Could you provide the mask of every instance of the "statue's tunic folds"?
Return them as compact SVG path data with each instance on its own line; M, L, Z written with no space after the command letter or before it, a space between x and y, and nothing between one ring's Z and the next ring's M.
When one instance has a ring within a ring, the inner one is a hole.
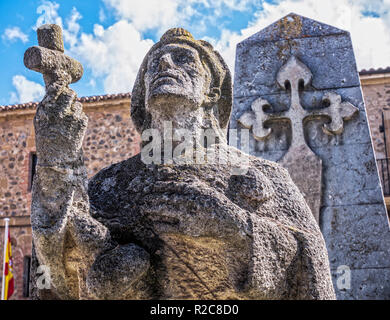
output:
M227 148L235 154L249 160L249 169L244 175L232 175L233 169L230 165L144 165L139 155L102 170L89 183L90 202L94 218L108 227L113 238L120 243L135 242L148 251L152 257L150 271L140 285L146 291L137 293L137 297L146 298L232 299L237 298L274 299L334 299L326 250L320 230L302 196L292 181L287 171L275 163L246 155L231 147L219 146L216 149Z

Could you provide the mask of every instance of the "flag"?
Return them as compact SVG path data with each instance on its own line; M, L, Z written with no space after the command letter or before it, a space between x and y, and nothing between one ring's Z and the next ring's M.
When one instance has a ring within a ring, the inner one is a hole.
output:
M14 285L13 268L12 257L11 242L9 228L8 231L8 236L6 246L5 259L5 263L4 274L3 276L5 280L4 291L4 300L8 300L14 292Z

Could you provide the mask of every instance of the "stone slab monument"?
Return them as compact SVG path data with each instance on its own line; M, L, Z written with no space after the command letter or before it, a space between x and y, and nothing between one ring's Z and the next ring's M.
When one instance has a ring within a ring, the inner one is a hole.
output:
M27 68L43 73L47 93L38 107L34 120L38 161L33 187L31 219L37 271L42 266L50 274L49 289L53 295L43 294L37 284L37 298L84 299L335 299L325 243L318 225L299 190L292 181L286 169L273 162L248 155L227 144L226 132L232 108L232 90L230 73L223 59L208 42L194 39L188 31L180 28L169 29L147 54L140 68L132 94L131 113L134 124L145 139L141 154L104 169L88 182L83 159L82 142L87 125L87 118L69 85L79 80L83 72L80 63L64 54L60 27L53 25L38 27L38 45L26 50L24 62ZM179 153L183 131L191 147ZM206 143L201 130L211 132L215 138L214 143ZM151 154L154 161L146 161ZM202 160L199 154L208 155Z
M234 104L230 128L250 128L250 155L276 161L286 168L304 196L315 218L319 224L327 245L335 290L338 299L390 299L390 234L389 223L379 180L350 34L342 30L292 13L243 41L237 45L234 88Z

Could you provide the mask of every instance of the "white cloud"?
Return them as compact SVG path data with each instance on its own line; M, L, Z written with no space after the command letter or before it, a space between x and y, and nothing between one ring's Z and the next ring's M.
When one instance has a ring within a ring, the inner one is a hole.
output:
M62 28L63 26L62 19L58 14L59 4L52 2L44 0L41 5L37 7L36 13L40 15L37 20L35 27L35 29L45 24L58 24Z
M272 3L256 0L166 0L162 6L160 0L145 0L141 2L136 2L124 0L104 0L107 6L113 8L120 19L126 20L133 24L135 28L141 32L155 28L161 33L170 27L177 26L183 26L188 28L192 31L202 32L211 24L216 21L215 16L228 15L228 11L244 11L250 9L250 5L260 8L254 14L254 18L247 27L236 33L227 29L223 30L219 39L211 40L226 59L230 67L234 66L236 44L244 39L257 32L291 12L297 13L351 32L352 39L359 69L365 68L386 66L390 64L390 32L390 0L330 0L326 1L310 0L280 0ZM366 16L362 12L374 12L380 17ZM200 7L210 10L207 15L200 11ZM195 21L190 19L196 17Z
M55 2L44 0L40 6L39 5L36 12L41 15L37 19L34 29L35 29L45 24L55 24L59 25L62 29L63 36L64 38L64 42L70 45L71 47L75 45L77 41L77 37L80 30L80 26L78 22L82 17L74 6L70 15L66 20L66 25L64 25L62 17L58 14L58 10L60 6Z
M89 86L93 88L97 87L96 86L96 82L95 79L92 78L88 83Z
M381 15L378 17L364 16L361 11L369 9L368 0L363 1L337 0L320 1L314 0L282 0L275 4L263 3L263 10L256 13L255 18L247 27L239 32L232 32L228 30L223 30L220 40L215 38L212 42L226 60L233 71L235 56L235 48L238 43L253 34L261 30L291 12L299 14L342 29L350 31L357 61L358 68L376 68L390 65L390 35L389 31L390 23L390 0L381 1L381 6L372 7Z
M207 38L206 40L210 42L214 47L222 56L229 67L232 73L234 73L235 57L236 51L236 45L243 40L251 35L248 33L247 29L243 29L240 33L233 32L229 30L225 29L221 32L221 37L218 39Z
M104 22L106 20L106 16L103 8L100 8L99 11L99 20L100 22Z
M11 41L14 41L18 39L25 43L28 41L28 36L24 33L21 31L19 27L10 27L12 28L7 28L4 32L2 36L3 39Z
M214 8L219 12L225 8L241 10L252 0L164 0L163 6L160 0L147 0L140 2L121 0L104 0L107 6L113 8L119 18L118 22L105 29L99 24L95 24L93 34L80 33L80 26L78 21L82 17L75 7L69 18L64 22L58 13L59 4L45 0L37 9L39 16L35 27L48 23L57 23L63 28L63 32L65 44L69 46L69 53L82 62L84 66L90 69L94 78L89 82L91 86L96 83L97 78L102 78L105 92L109 93L126 92L131 89L140 65L147 51L153 44L153 40L143 39L142 32L152 29L157 29L160 34L173 26L186 26L194 16L202 17L196 23L192 29L200 30L205 27L207 16L203 17L194 9L194 5L202 5L206 8ZM101 21L105 19L104 11L100 10Z
M12 78L12 82L17 92L11 92L11 103L23 103L35 101L40 101L43 97L45 93L44 87L38 83L28 80L24 76L20 75L16 75Z
M94 27L94 34L88 34L82 33L79 42L75 46L71 48L71 53L82 61L91 70L94 77L103 77L104 89L106 93L112 93L127 92L131 90L137 73L142 60L149 49L153 44L152 40L142 38L140 32L130 23L124 20L121 20L106 29L97 24Z
M165 1L157 0L131 1L125 0L103 0L108 8L113 8L119 19L124 19L130 21L140 32L152 29L157 29L160 34L170 28L179 26L182 27L187 27L191 26L192 30L195 29L203 30L202 26L207 22L215 21L215 17L224 15L231 11L243 11L248 9L249 4L257 3L261 0L163 0ZM210 10L208 14L204 15L204 9ZM194 22L190 20L195 17Z
M64 41L68 43L71 47L75 45L77 41L77 37L80 29L80 25L77 21L81 19L82 17L75 7L74 8L73 6L71 15L66 21L66 26L63 30Z
M158 0L138 1L116 0L104 0L105 4L109 7L113 8L120 19L125 19L131 21L135 28L140 31L143 31L156 28L161 30L181 24L182 25L186 18L187 18L180 9L180 6L183 1L171 0L163 0L165 1Z
M145 54L153 44L153 40L144 40L140 32L133 24L126 20L122 19L106 29L102 26L98 24L94 24L94 30L92 34L80 33L80 26L79 21L82 17L74 6L68 18L64 20L58 14L59 5L55 2L45 1L37 8L37 13L40 14L35 27L48 23L55 23L61 26L63 30L64 41L70 55L81 61L83 65L92 71L92 76L87 83L91 88L95 87L98 78L103 79L104 92L111 93L127 92L131 90L139 67ZM143 23L141 18L139 25ZM17 95L13 93L14 98Z
M209 9L213 9L213 15L222 15L227 13L225 12L229 10L240 11L244 11L249 9L249 5L259 4L262 2L258 0L187 0L182 2L191 5L198 5L200 4Z

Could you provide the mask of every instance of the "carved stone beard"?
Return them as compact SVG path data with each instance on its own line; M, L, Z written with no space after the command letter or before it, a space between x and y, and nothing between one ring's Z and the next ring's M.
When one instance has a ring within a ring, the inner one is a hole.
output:
M163 128L162 124L167 121L172 121L172 128L183 129L187 129L192 130L200 126L203 116L203 109L201 103L195 99L191 99L191 97L177 93L165 92L169 90L164 90L164 92L153 96L147 101L146 106L147 111L151 114L151 128L161 130Z
M186 97L170 94L157 97L150 100L151 105L147 105L147 109L151 116L151 129L157 129L161 134L163 145L164 143L164 133L167 129L172 131L170 137L181 136L184 128L190 133L194 139L194 149L205 148L204 137L206 130L213 130L215 137L215 143L227 143L226 136L220 127L217 119L214 114L214 110L217 106L206 106L205 103L199 105L196 100L190 100ZM172 147L174 148L183 141L178 141L172 140ZM208 99L205 96L203 100Z
M173 79L165 79L159 87L155 88L151 87L147 88L147 92L150 92L149 97L146 102L146 108L151 116L151 129L157 129L162 134L166 129L167 121L172 129L172 137L179 136L182 134L182 129L186 130L191 134L194 139L194 149L198 149L204 146L204 130L213 129L216 143L226 143L226 136L219 126L219 122L215 116L214 111L217 107L211 105L210 100L207 94L210 89L210 73L205 77L196 76L192 79L191 83L196 89L189 94L188 90L184 89ZM173 149L182 142L173 140L172 143ZM164 135L161 134L163 144L164 142Z

